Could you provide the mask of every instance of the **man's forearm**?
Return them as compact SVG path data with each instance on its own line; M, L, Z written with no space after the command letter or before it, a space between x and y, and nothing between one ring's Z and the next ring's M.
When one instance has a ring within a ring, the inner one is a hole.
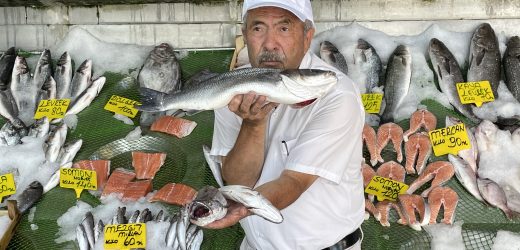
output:
M266 198L276 207L281 210L287 207L297 200L312 184L319 176L307 174L289 170L285 170L278 179L266 183L255 189L262 194Z
M223 177L227 184L231 185L236 184L252 187L255 185L259 178L262 169L264 158L265 133L266 123L258 125L250 125L246 123L243 123L235 144L233 148L223 160Z

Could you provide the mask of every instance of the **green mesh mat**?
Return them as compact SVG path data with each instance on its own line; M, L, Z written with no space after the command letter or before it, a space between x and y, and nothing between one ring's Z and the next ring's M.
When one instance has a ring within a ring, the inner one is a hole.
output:
M158 189L168 182L182 182L197 189L205 185L218 186L204 160L201 148L203 144L210 145L213 129L213 112L207 111L187 118L199 123L191 135L182 139L156 132L143 131L144 137L136 141L127 142L122 139L136 126L126 125L112 117L112 113L102 109L111 95L115 94L133 99L139 99L134 79L122 75L106 73L107 82L100 94L89 107L78 115L78 127L68 134L67 141L82 138L84 143L75 160L102 158L110 158L112 169L119 167L131 169L131 150L162 151L168 153L165 163L153 181L154 190ZM23 216L20 224L8 247L10 249L78 249L76 242L56 244L54 240L58 231L56 220L71 207L75 204L75 195L72 190L64 189L58 187L45 194L36 205L35 217L32 223L38 226L37 230L31 230L27 214ZM456 213L456 220L463 220L463 237L467 249L490 249L497 230L520 231L520 220L508 221L501 211L495 208L488 207L471 196L454 177L447 184L457 192L460 198ZM430 249L430 238L425 231L416 231L408 227L397 224L397 214L392 210L390 214L391 227L383 227L372 217L363 223L364 239L362 245L362 249ZM191 52L181 62L183 80L203 69L209 69L218 72L226 71L232 56L232 51L207 51ZM239 225L221 230L204 230L204 240L201 249L237 249L244 235ZM443 127L445 115L453 115L469 122L455 112L447 109L433 101L427 100L422 103L439 118L437 127ZM94 206L99 205L99 199L84 191L80 199ZM381 154L385 160L395 159L395 153L389 144ZM447 160L447 156L439 157L432 156L429 161ZM405 131L409 125L408 119L399 123ZM405 183L411 183L415 177L407 175ZM132 86L125 89L121 81ZM369 158L368 151L364 149L364 157ZM170 206L171 212L179 209L175 206ZM133 121L138 124L138 116Z

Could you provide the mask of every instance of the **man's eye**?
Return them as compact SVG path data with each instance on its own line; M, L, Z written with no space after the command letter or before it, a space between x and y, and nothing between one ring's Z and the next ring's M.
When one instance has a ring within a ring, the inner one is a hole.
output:
M254 28L253 26L253 31L261 31L262 30L261 27L257 26L255 26Z
M281 27L281 31L285 32L289 31L289 28L287 27Z

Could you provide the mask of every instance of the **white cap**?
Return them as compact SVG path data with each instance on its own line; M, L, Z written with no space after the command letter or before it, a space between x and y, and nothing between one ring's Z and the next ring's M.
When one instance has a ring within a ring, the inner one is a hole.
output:
M289 11L292 13L304 22L306 20L310 20L314 25L312 8L311 5L310 0L244 0L242 15L243 20L248 10L249 10L261 7L278 7Z

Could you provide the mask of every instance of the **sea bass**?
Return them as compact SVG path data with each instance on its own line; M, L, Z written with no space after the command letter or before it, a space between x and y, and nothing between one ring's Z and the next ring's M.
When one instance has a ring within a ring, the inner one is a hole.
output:
M323 41L320 45L320 56L322 60L338 69L346 75L348 74L348 68L347 63L344 57L339 51L336 46L334 46L331 42L327 41Z
M80 65L74 74L70 84L70 91L71 101L74 102L84 91L86 89L92 84L91 76L92 72L92 62L89 58Z
M14 47L10 47L0 58L0 91L6 90L9 86L9 82L11 78L12 72L14 65L16 56L16 52Z
M498 98L498 94L497 90L501 76L501 56L497 38L493 29L488 23L483 23L477 27L471 39L469 55L469 66L467 74L467 82L478 81L489 81L495 98L496 100Z
M21 215L25 212L30 208L39 200L43 193L43 187L41 183L37 181L33 181L18 197L17 200L18 210L19 208Z
M520 38L517 36L512 36L507 43L507 48L504 54L503 62L505 74L506 84L508 88L515 98L520 102Z
M247 93L253 91L259 95L267 96L267 101L285 104L294 104L318 98L325 94L333 86L337 83L335 72L311 69L288 70L280 71L279 69L259 68L247 68L224 73L209 79L193 86L188 86L183 90L172 94L168 94L141 87L142 105L136 106L139 110L155 112L176 109L203 110L211 110L220 108L226 106L235 95Z
M38 90L37 86L34 85L25 58L17 56L15 62L12 74L10 89L17 106L19 114L18 117L28 125L32 123L33 118L36 106L36 102Z
M444 44L444 43L435 38L430 40L428 52L442 92L446 95L450 103L461 113L475 123L479 123L481 120L474 115L470 104L462 104L457 91L456 83L464 82L464 79L458 63L453 55Z
M408 92L411 80L412 64L412 58L408 47L404 45L399 45L394 51L389 60L386 73L385 92L384 98L386 105L382 119L383 122L393 121L394 119L395 112L404 99Z
M373 46L363 39L359 39L356 47L354 51L354 64L350 71L349 76L353 81L357 83L361 90L361 84L366 89L365 93L372 93L373 89L376 87L383 85L384 76L383 73L383 66L380 58Z
M52 67L52 62L50 50L46 49L42 52L42 53L37 63L33 76L33 83L36 87L37 89L41 89L42 87L49 77L51 77L53 72Z
M64 52L61 56L57 63L56 68L54 74L54 78L56 83L57 93L57 99L70 98L70 86L72 79L72 67L71 58L68 52Z

